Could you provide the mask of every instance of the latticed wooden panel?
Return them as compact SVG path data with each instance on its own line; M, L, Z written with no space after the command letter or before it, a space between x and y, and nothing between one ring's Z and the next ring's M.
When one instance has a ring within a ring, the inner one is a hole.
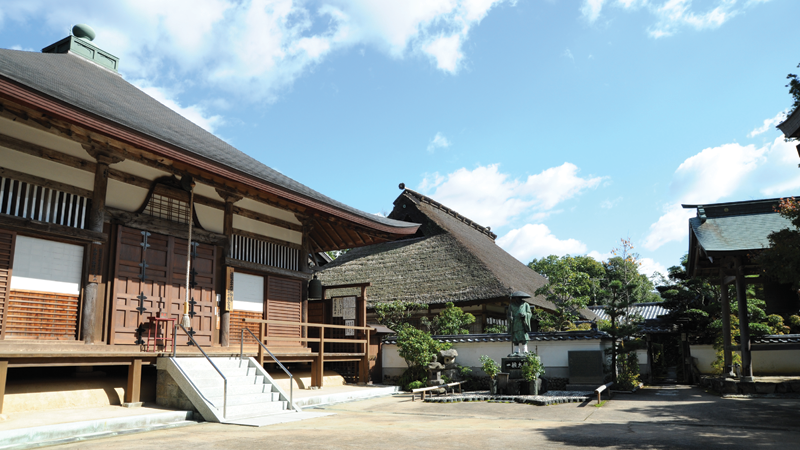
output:
M302 285L301 281L272 277L268 277L266 308L267 319L300 323L302 319ZM301 337L301 326L281 325L268 325L266 333L268 337ZM273 341L267 345L286 347L302 345L301 341Z
M11 290L9 294L7 305L7 316L5 322L5 339L51 339L72 340L76 339L77 331L79 304L79 297L75 295L48 293L32 291Z
M239 344L241 340L241 330L244 328L249 328L257 337L259 334L259 324L255 323L247 323L243 322L243 319L263 319L263 313L253 311L233 310L230 314L230 342L232 343ZM245 331L244 335L245 345L256 345L256 341L250 334Z
M230 256L234 259L291 270L299 271L300 257L300 251L297 249L271 242L237 234L233 234L231 239Z
M85 227L88 212L91 206L90 199L77 195L16 180L10 178L0 177L0 213L45 222L79 228Z
M0 337L2 337L5 330L4 324L6 317L8 297L10 289L10 285L12 272L15 237L15 233L7 232L0 229Z

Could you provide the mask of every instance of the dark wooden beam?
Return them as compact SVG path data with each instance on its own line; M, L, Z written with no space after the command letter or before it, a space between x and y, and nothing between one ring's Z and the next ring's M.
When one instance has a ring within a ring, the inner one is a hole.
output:
M188 226L180 223L143 214L129 212L107 207L106 210L107 217L114 223L120 223L133 228L144 229L156 233L170 235L184 239L188 239ZM224 246L226 239L225 235L220 234L194 227L192 237L194 241L214 245Z
M100 233L81 229L23 218L5 214L0 214L0 227L25 234L26 233L40 233L48 236L87 243L98 242L107 242L108 236L104 233Z
M302 225L293 223L272 217L264 214L234 206L233 209L234 214L240 215L240 216L266 223L289 229L293 231L297 231L302 232Z
M260 240L296 249L301 250L303 249L302 245L291 242L265 236L243 230L232 228L233 233L236 234L254 239Z
M296 279L309 280L312 275L308 273L279 268L271 266L253 263L239 260L227 257L225 260L225 264L229 266L260 272L271 273L277 275Z
M11 178L27 183L61 191L67 193L81 196L87 198L92 198L92 191L66 184L54 181L5 168L0 167L0 176Z

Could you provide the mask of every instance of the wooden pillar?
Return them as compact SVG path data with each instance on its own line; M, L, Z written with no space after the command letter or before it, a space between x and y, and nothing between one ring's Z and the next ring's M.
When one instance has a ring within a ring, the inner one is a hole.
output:
M141 377L142 359L134 359L129 367L128 373L127 386L125 393L125 403L129 404L134 403L140 403L141 381Z
M258 361L260 366L264 368L264 358L265 360L264 350L262 345L257 345L258 351ZM265 325L263 322L259 324L259 339L261 343L264 343L265 337Z
M369 348L370 334L369 330L363 330L362 334L363 334L366 341L363 348L364 355L360 365L359 383L369 384ZM357 314L359 318L357 325L363 327L367 326L366 313L366 305L367 299L366 286L361 286L361 295L358 299L359 304L357 305L358 309Z
M320 330L320 337L319 354L317 360L317 387L322 388L324 384L324 357L325 335L325 327L321 325Z
M741 259L737 257L736 266L736 288L738 307L742 364L742 381L752 381L752 368L749 333L749 320L746 296L746 288L743 268L741 263Z
M89 278L84 288L83 304L81 318L81 330L83 339L86 344L94 344L98 341L97 336L101 334L96 317L98 313L97 303L98 291L98 286L102 281L103 251L101 243L97 242L89 245ZM97 159L91 205L87 218L86 227L89 231L102 232L103 228L107 190L109 165L114 163L121 162L124 158L114 155L107 149L94 145L83 145L87 152Z
M732 364L732 356L731 333L730 318L731 314L730 307L730 301L728 295L728 287L725 283L726 276L722 275L720 284L721 288L721 311L723 347L723 356L724 360L723 375L725 377L733 377Z
M0 361L0 414L4 413L3 412L3 407L5 391L6 389L7 377L8 361Z
M223 231L227 239L224 251L226 257L231 255L231 243L233 231L233 211L234 203L244 198L240 195L237 195L217 188L217 192L225 202L224 210ZM226 270L226 300L223 305L220 305L220 345L227 348L230 344L230 314L232 307L232 299L227 299L229 289L232 295L231 271Z

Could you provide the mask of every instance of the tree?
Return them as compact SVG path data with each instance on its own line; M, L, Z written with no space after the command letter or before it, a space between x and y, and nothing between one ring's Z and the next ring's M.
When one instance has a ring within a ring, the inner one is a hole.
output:
M424 317L421 320L422 325L427 327L431 334L436 335L448 335L469 334L468 326L475 322L476 318L470 313L466 313L460 308L455 306L453 302L448 302L445 309L432 319Z
M791 283L796 291L800 288L800 229L800 202L794 198L780 199L777 211L781 216L791 221L793 228L787 228L773 232L768 235L770 246L756 254L754 259L761 267L764 275L781 283Z
M605 312L609 317L609 326L604 330L612 337L611 357L612 379L616 384L618 372L624 373L628 382L635 380L638 375L638 367L634 367L633 362L636 358L628 357L628 353L635 351L637 347L633 345L626 345L626 340L630 342L632 337L639 331L640 317L633 313L631 308L639 299L636 293L641 290L642 276L638 271L638 254L631 252L634 248L630 239L621 239L621 246L611 251L620 260L615 264L613 273L609 274L609 266L605 265L607 276L614 277L608 282L606 294Z
M574 257L567 255L559 258L553 254L540 260L535 259L528 264L530 268L547 277L548 283L544 286L536 290L534 294L543 296L557 306L555 315L537 309L534 313L539 321L540 328L544 331L560 331L570 328L574 320L578 318L578 311L587 307L591 300L593 291L593 275L598 277L603 275L604 268L592 258L585 256Z
M798 75L789 73L786 78L789 80L789 83L785 86L790 88L789 92L793 99L793 103L787 115L791 115L800 105L800 80L798 80ZM797 67L800 67L799 63Z
M396 300L392 302L379 302L374 304L374 308L377 318L378 323L386 326L397 333L404 328L410 326L409 322L414 313L427 309L428 305Z

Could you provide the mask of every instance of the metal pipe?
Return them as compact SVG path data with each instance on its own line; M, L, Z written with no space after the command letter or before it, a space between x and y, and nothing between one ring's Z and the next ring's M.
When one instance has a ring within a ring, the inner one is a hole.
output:
M223 410L223 419L225 419L227 414L227 384L228 380L222 372L213 362L203 349L199 345L194 339L191 334L189 334L185 327L181 323L176 323L176 333L178 325L179 326L196 347L200 350L203 355L223 379L224 383ZM176 348L174 348L173 353L173 359L176 354ZM173 339L175 339L176 335L173 335Z
M242 334L246 330L251 334L258 344L266 350L266 351L284 372L289 376L290 380L290 409L294 409L293 400L293 376L283 365L271 352L253 333L249 328L242 328Z

